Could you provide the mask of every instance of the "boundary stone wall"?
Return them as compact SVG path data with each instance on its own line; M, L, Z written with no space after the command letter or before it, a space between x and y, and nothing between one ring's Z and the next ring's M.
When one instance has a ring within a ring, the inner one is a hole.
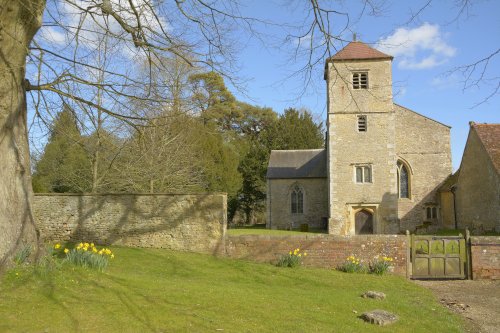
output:
M74 242L86 241L104 245L112 244L136 247L151 247L205 253L222 253L224 248L224 240L227 223L227 194L202 194L198 195L168 194L35 194L33 210L42 237L45 241Z
M490 236L472 236L470 240L471 248L472 277L474 280L483 279L500 280L500 237Z
M322 234L315 235L277 236L256 235L226 236L226 256L231 258L244 259L260 262L276 262L281 255L286 254L291 250L299 248L308 254L302 262L306 266L329 268L335 268L344 262L348 256L354 255L366 264L377 256L387 256L393 258L394 273L400 275L406 275L408 237L404 235L367 235L343 236Z

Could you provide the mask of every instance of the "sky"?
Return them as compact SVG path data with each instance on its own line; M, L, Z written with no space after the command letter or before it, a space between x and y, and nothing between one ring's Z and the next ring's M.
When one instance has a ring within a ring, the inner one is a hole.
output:
M471 120L478 123L500 123L500 94L498 90L500 79L500 0L416 0L412 1L374 0L369 2L381 5L373 16L363 0L318 0L324 9L335 9L338 13L330 17L331 33L339 37L333 44L330 55L335 54L357 35L357 39L394 57L392 68L394 102L451 127L452 162L454 171L459 167ZM241 17L250 17L249 22L238 18L229 29L224 31L231 43L231 48L237 51L235 61L238 70L229 73L239 84L226 83L238 99L255 105L270 107L279 114L289 107L309 109L317 122L326 122L326 84L323 78L324 58L320 56L325 50L322 34L311 34L308 28L313 14L308 9L309 0L256 0L239 2ZM45 24L39 33L41 43L48 42L56 52L71 58L75 42L60 28ZM126 72L142 61L129 61L141 55L133 46L119 44L109 58L111 69L119 73ZM59 19L65 27L77 26L81 19L80 12L63 1L50 1L48 6L60 5ZM79 33L86 45L75 54L84 61L89 61L87 51L95 45L92 22L86 17L83 27ZM187 29L175 15L175 8L165 7L158 17L167 31ZM47 140L47 132L30 130L32 151L41 151ZM314 66L308 71L301 71L308 63L309 46L311 42L318 47L311 58ZM36 63L28 66L27 77L36 82L38 70ZM51 81L51 69L41 70L45 81ZM50 66L64 73L64 65L55 61ZM479 62L473 71L461 71L462 67ZM128 6L129 1L111 0L114 5ZM233 2L214 1L208 2L222 7ZM117 23L111 20L110 29L121 31ZM29 99L29 116L34 117L33 104ZM153 17L147 10L144 14L147 22ZM134 16L130 13L124 18L132 23ZM150 31L161 31L153 23ZM133 0L134 3L146 3L150 0ZM494 54L488 62L480 60ZM76 0L78 4L86 4L86 0ZM93 98L90 92L83 91L89 98ZM460 7L465 1L469 6ZM50 21L47 14L44 21ZM229 25L234 21L227 19Z
M335 2L336 6L349 13L351 22L348 29L340 36L346 41L352 40L354 32L358 39L393 56L393 93L395 102L451 127L452 162L454 171L459 167L469 128L469 121L480 123L500 123L500 96L499 92L488 98L496 89L500 76L500 53L491 59L479 86L466 87L464 73L452 69L474 63L500 49L500 1L482 1L478 0L460 14L456 1L434 1L422 11L416 19L408 23L413 14L428 1L387 1L379 16L365 16L357 20L360 10L359 1ZM246 80L245 93L236 92L238 99L254 104L271 107L278 113L289 107L306 108L313 112L315 119L326 122L326 88L320 65L316 70L311 84L303 91L305 84L303 78L292 74L305 63L303 59L292 59L294 43L280 44L279 40L275 43L264 44L253 40L244 42L240 54L240 76ZM264 18L276 22L284 21L302 23L305 14L301 6L285 5L286 1L253 1L242 11L246 14ZM267 33L274 36L283 35L280 27L267 27ZM481 63L471 77L478 78L483 68ZM339 51L347 42L339 42L334 45Z

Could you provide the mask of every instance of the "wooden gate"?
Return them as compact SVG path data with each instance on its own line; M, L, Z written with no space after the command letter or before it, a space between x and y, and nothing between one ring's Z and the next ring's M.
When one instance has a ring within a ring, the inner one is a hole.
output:
M411 235L411 253L412 273L411 278L416 279L465 279L467 270L467 258L468 258L465 238L461 236L423 236Z

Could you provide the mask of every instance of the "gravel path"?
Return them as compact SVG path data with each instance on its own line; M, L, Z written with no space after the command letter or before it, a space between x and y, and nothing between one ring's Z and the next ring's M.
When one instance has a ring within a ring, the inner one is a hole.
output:
M482 333L496 333L500 332L500 281L462 280L447 280L445 281L413 281L416 283L433 291L437 298L443 305L460 314L466 318L468 323L467 332Z

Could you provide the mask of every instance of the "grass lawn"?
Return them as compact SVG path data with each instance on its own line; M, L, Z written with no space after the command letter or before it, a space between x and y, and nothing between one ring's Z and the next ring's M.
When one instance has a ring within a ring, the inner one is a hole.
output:
M343 273L331 270L307 268L278 268L271 265L216 258L211 256L157 249L112 248L116 256L105 273L66 266L50 271L35 271L30 268L15 268L2 277L0 288L0 332L7 332L265 332L461 332L462 319L439 305L429 291L396 276L379 276ZM380 327L365 323L357 317L366 310L384 309L400 315L400 322L388 327ZM360 294L368 290L384 291L388 297L382 301L361 298Z

